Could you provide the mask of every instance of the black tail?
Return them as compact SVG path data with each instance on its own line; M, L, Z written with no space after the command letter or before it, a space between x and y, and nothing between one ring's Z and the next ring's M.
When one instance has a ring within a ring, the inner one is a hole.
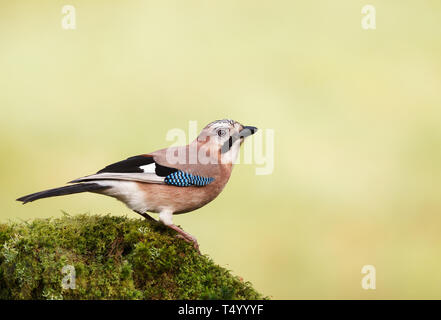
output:
M102 190L109 188L110 187L100 185L96 183L82 183L78 184L72 185L51 189L27 195L17 199L17 201L21 201L25 204L39 199L57 196L72 194L84 192L90 192Z

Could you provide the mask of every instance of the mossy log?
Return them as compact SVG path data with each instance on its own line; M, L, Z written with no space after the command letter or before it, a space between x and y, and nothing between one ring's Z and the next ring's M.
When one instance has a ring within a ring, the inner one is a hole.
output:
M66 216L54 219L38 219L28 222L0 224L0 299L263 299L262 295L252 288L251 284L243 281L215 263L208 256L198 254L190 244L176 237L174 232L154 222L117 216L78 215Z

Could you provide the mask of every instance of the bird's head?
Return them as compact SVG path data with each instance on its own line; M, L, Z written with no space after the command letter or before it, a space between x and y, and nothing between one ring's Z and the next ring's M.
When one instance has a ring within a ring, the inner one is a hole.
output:
M222 120L217 120L210 123L203 129L196 140L200 149L210 151L211 157L215 157L223 163L233 163L236 159L241 145L245 139L247 137L257 132L257 128L252 126L245 126L236 121L228 119L224 119Z

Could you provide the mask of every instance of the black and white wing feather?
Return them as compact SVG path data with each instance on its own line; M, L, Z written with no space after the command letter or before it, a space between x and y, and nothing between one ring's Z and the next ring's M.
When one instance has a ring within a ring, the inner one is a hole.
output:
M214 181L214 178L202 176L195 174L191 174L172 167L164 166L156 162L152 155L140 155L112 164L99 171L95 174L91 175L71 181L70 183L87 182L102 180L120 180L135 181L147 183L165 184L180 187L186 187L193 186L202 187L207 185Z
M164 178L173 173L178 171L178 169L162 166L155 162L153 156L147 155L139 155L111 164L100 170L95 174L84 177L72 181L69 183L74 183L98 180L121 180L136 181L148 183L155 183L164 184Z

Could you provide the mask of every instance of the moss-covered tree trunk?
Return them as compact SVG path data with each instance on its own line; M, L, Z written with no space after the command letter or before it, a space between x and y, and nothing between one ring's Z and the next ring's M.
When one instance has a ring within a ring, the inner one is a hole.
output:
M66 215L62 218L54 219L38 219L28 223L12 224L0 224L0 299L258 299L263 298L249 284L232 275L229 271L215 264L211 259L196 252L191 245L176 237L172 231L152 222L113 216L94 216L86 215L70 216Z

